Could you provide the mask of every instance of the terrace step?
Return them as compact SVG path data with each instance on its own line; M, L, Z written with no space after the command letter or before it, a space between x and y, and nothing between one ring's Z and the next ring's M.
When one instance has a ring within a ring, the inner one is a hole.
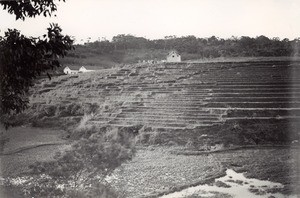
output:
M195 117L173 117L155 116L132 116L122 115L124 116L119 116L114 119L120 119L129 120L127 119L146 121L157 121L176 122L192 123L205 122L207 121L212 122L218 122L220 121L218 117L203 117L199 118Z
M143 112L151 113L155 114L156 113L177 115L186 114L186 115L203 114L209 114L209 111L207 110L202 110L196 109L181 111L175 111L171 109L161 108L123 108L122 111L122 113L145 113Z
M131 112L129 113L122 113L118 115L118 118L123 117L141 116L144 117L162 117L167 118L165 117L172 118L189 118L193 119L210 118L217 118L221 115L217 114L196 114L178 113L168 113L160 112L162 113L150 112Z
M151 100L143 99L140 101L126 101L125 105L132 104L140 104L140 106L151 106L155 105L162 106L170 106L170 107L179 105L184 106L188 106L192 105L195 106L199 105L200 106L204 105L208 103L214 104L215 103L223 104L226 103L226 104L237 103L243 104L244 103L273 103L300 103L300 98L294 98L290 97L282 98L261 98L263 97L255 98L237 98L233 97L225 98L203 97L199 97L196 99L194 98L190 100L186 99L171 100L165 99L167 100L155 101Z
M216 103L211 102L203 106L208 107L227 107L227 106L231 108L300 108L300 103L298 102L294 102L296 103L291 102L287 103L288 102L250 102L238 103L234 102L230 103L229 102L225 103L216 102Z
M174 110L185 110L207 108L216 107L239 108L292 108L300 108L300 102L208 102L206 103L200 103L196 104L184 105L183 104L179 106L177 105L153 103L144 103L143 105L139 105L141 104L135 105L133 102L131 106L129 103L127 107L136 108L141 108L148 109L146 108L159 109L165 109L167 110L171 108Z
M211 118L193 119L180 119L176 118L170 119L172 118L154 117L117 117L112 121L117 121L117 120L125 122L133 122L131 121L140 122L144 122L169 123L174 123L189 124L208 123L217 123L221 121L217 118Z
M225 103L236 102L244 103L245 102L275 102L273 103L280 102L288 102L286 103L293 102L300 102L300 98L284 97L286 98L272 97L274 98L266 97L262 98L264 97L250 98L252 97L244 98L236 98L232 97L224 98L218 97L220 98L215 97L217 98L206 98L201 101L204 102L221 102Z
M118 121L116 120L123 121L137 121L141 122L145 121L150 122L154 122L161 123L159 122L166 123L173 123L171 122L177 123L181 123L182 121L182 124L189 122L193 123L204 122L214 123L215 122L219 122L221 121L217 118L212 118L194 119L195 120L191 119L191 120L184 119L172 118L174 119L159 117L117 117L112 120L113 121Z
M260 121L263 120L274 120L272 121L281 120L288 120L294 122L299 122L300 118L300 116L279 116L277 117L236 117L224 118L224 120L252 120Z
M240 93L234 92L236 93L214 93L210 94L211 96L218 97L244 97L242 96L249 97L293 97L300 97L300 93L281 92L263 93Z
M125 108L129 109L129 108L133 111L131 112L140 111L147 111L145 110L152 111L170 112L198 112L202 110L206 111L207 107L189 107L175 106L177 107L168 108L168 106L164 107L154 106L129 106Z
M200 102L204 102L208 101L215 102L235 102L239 101L241 102L254 101L252 102L259 101L272 102L272 101L276 102L277 101L299 101L300 99L299 97L294 97L290 96L280 97L256 97L238 96L234 97L230 96L224 97L216 95L212 97L210 96L195 98L170 98L159 101L154 101L154 98L143 98L142 102L145 103L161 103L159 102L166 103L182 103L180 104L188 103L192 104ZM121 101L119 100L112 100L115 101ZM130 102L132 101L128 101L126 102Z
M113 121L109 123L109 125L118 126L131 126L142 125L154 128L172 128L183 129L187 127L187 125L185 124L168 124L154 123L156 124L150 123L134 122L123 122L117 121Z
M250 110L246 109L240 110L235 110L233 109L228 111L223 117L262 117L268 117L287 116L300 116L300 110L288 109L284 110L278 109L280 110Z
M122 122L117 120L109 123L109 125L118 126L123 126L123 125L127 126L131 126L142 125L154 128L175 129L181 129L192 128L204 126L212 126L216 124L217 123L205 123L194 125L185 124L177 123L161 123L153 122L155 123L147 122L134 121L128 122Z
M211 92L218 93L229 93L233 92L244 93L263 93L267 92L270 93L277 92L275 93L282 92L280 93L284 92L295 93L300 93L300 89L296 88L282 89L283 88L275 89L277 88L269 89L240 89L236 88L238 89L212 89Z

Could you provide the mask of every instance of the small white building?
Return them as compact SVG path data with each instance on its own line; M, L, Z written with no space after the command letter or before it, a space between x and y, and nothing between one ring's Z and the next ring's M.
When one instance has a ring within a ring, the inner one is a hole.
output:
M82 66L81 68L80 66L79 72L82 73L91 72L96 70L88 69L84 66Z
M181 55L176 51L174 50L170 52L169 53L167 56L166 61L169 62L181 62Z
M74 74L83 73L95 71L95 70L92 69L87 66L83 66L79 68L78 66L68 66L64 68L63 72L66 74Z
M78 70L74 70L73 68L73 70L69 67L68 66L64 68L63 72L66 74L77 74L80 72Z

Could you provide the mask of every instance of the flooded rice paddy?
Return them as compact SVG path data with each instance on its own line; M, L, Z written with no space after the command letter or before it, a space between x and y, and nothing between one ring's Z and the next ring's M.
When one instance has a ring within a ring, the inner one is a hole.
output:
M162 196L161 198L166 198L201 197L215 197L218 195L222 195L222 197L233 197L254 198L268 198L272 197L281 198L290 197L290 198L298 196L287 196L278 192L285 186L280 183L277 183L269 181L250 178L246 178L242 173L238 173L231 169L226 169L226 176L216 179L214 185L209 185L207 184L190 187L181 191Z

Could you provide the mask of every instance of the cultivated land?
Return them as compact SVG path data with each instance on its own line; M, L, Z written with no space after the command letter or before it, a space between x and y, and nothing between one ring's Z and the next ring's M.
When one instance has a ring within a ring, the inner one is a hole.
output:
M242 172L247 172L247 176L282 183L286 187L276 190L286 194L296 194L299 177L298 160L300 105L300 63L296 61L272 61L209 63L177 63L124 65L116 68L106 69L91 73L56 77L51 80L42 80L31 90L30 108L12 122L19 124L31 123L31 127L52 128L55 132L43 128L44 134L58 134L50 137L45 141L41 137L37 144L44 143L45 147L31 144L29 140L22 143L25 150L20 152L17 147L9 149L7 144L1 159L2 174L10 169L2 159L7 159L27 165L39 159L31 156L37 156L50 146L49 160L56 150L68 148L68 142L79 137L75 129L80 125L95 127L118 127L136 134L138 149L136 157L116 170L110 181L117 191L127 197L156 196L182 189L201 183L212 183L216 177L224 175L227 168ZM28 160L20 159L19 155L25 155ZM27 171L16 167L15 172ZM57 132L62 128L67 132Z

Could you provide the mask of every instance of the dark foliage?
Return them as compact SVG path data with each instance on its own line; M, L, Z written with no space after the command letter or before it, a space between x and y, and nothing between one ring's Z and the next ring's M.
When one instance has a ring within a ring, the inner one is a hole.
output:
M48 32L41 38L37 38L27 37L23 35L16 29L10 29L5 33L4 37L0 37L0 96L1 100L0 105L0 116L9 115L21 112L23 110L27 107L28 100L26 95L30 87L38 76L44 73L46 73L50 79L50 75L46 72L48 71L60 66L58 58L63 57L67 54L67 51L73 49L73 40L68 36L61 35L62 29L56 24L50 24L50 26L47 30ZM25 1L21 0L19 1L0 1L0 5L16 16L16 19L25 19L25 17L34 17L41 14L47 16L56 10L56 6L52 0L39 0ZM1 117L1 122L3 122L3 117Z
M3 114L18 113L25 109L27 105L26 93L28 92L29 87L33 85L33 80L39 75L44 72L59 66L58 57L63 57L66 55L66 51L72 49L72 41L69 36L62 36L60 27L56 25L52 25L48 30L48 34L44 36L44 39L27 38L18 31L16 30L8 30L3 38L0 36L0 48L1 74L0 72L1 80L1 104L0 108Z
M16 20L20 19L25 20L26 17L34 17L38 16L42 14L46 17L47 16L51 16L51 14L57 10L57 6L55 2L55 0L2 0L4 1L0 1L0 5L2 5L4 10L6 10L11 14L15 15L16 16ZM64 1L65 3L65 0L61 0Z
M224 39L213 36L208 38L198 38L194 36L186 36L177 38L176 36L167 36L163 39L151 40L141 37L137 37L130 35L121 34L113 37L112 41L104 40L102 41L88 42L83 45L78 45L76 52L72 54L72 57L83 58L83 54L97 55L102 54L109 54L132 49L170 50L175 49L181 53L185 54L185 57L205 58L226 57L240 57L277 56L290 56L299 55L300 43L298 38L291 40L286 38L281 40L279 38L275 37L271 39L263 35L253 38L247 36L243 36L239 38L235 37L232 37L228 39Z

